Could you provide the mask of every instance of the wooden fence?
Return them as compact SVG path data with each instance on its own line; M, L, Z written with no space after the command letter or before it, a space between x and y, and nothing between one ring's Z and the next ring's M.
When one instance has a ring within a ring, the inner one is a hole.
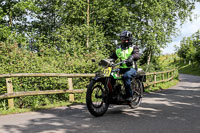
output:
M74 101L74 94L77 93L81 93L86 91L86 89L73 89L73 85L72 78L83 77L93 77L96 75L94 74L75 74L57 73L19 73L17 74L0 74L0 78L6 78L6 81L7 93L3 94L0 95L0 99L8 99L8 104L9 108L13 108L14 106L14 102L13 98L25 96L46 95L44 94L54 94L69 93L69 101ZM53 90L35 91L31 91L17 92L13 92L12 76L13 77L67 77L68 79L68 85L69 89L63 90ZM147 86L158 84L156 83L166 82L174 78L176 70L175 69L167 71L161 72L146 73L145 75L147 76L147 80L144 84L145 88Z

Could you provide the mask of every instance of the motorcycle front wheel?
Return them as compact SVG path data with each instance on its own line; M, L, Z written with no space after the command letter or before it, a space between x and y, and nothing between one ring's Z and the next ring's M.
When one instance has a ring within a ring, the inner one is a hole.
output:
M104 85L104 83L100 81L98 81L92 80L89 85L87 89L86 96L86 104L89 111L92 115L97 116L95 117L102 116L107 110L109 105L108 100L108 96L107 98L106 91Z

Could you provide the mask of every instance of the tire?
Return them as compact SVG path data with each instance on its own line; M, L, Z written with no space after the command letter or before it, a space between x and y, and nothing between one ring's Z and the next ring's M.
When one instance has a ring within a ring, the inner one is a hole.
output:
M132 82L133 95L133 99L129 105L130 107L134 109L135 108L137 108L140 104L142 100L143 93L144 87L143 89L143 85L141 81L137 79L133 79Z
M92 80L89 85L87 89L86 96L86 104L89 111L92 115L98 117L98 116L102 116L107 110L109 105L107 95L106 97L106 92L104 86L104 84L102 82L98 81Z

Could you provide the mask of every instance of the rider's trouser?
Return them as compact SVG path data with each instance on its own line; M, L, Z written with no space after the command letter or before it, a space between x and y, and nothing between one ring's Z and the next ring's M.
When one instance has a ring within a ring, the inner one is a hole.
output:
M124 84L126 92L126 97L132 97L133 96L133 92L131 86L131 81L134 76L136 76L136 70L133 68L127 68L119 70L121 71L122 74L123 72L123 78L122 76Z

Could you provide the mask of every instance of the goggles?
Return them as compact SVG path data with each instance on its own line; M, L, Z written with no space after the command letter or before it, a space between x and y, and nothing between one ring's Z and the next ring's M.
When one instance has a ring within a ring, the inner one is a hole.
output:
M127 37L120 37L121 42L124 43L128 43L129 42L129 38Z
M129 38L127 37L122 37L124 36L120 37L120 40L129 40Z

